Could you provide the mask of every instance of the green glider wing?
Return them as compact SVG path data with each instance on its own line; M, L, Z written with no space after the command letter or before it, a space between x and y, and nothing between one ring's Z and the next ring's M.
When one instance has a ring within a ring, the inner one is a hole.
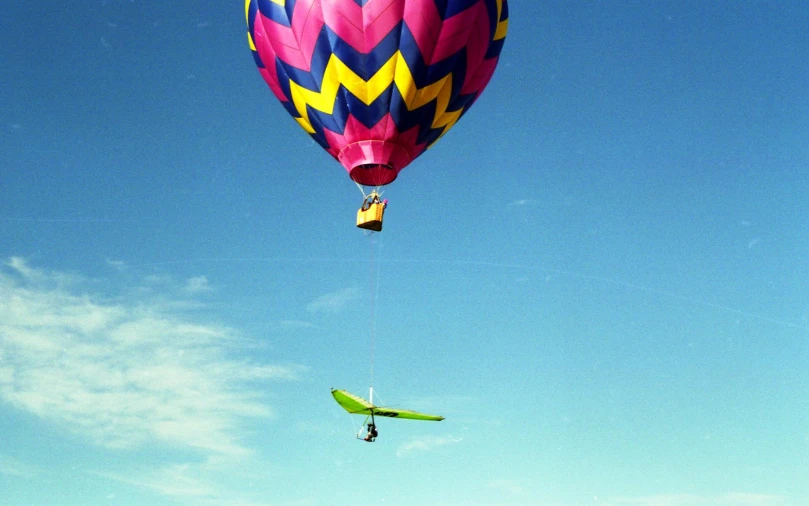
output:
M343 390L338 390L332 389L331 393L337 402L347 411L352 414L359 414L409 419L416 420L441 421L445 417L421 413L409 410L373 406L370 402L360 397Z

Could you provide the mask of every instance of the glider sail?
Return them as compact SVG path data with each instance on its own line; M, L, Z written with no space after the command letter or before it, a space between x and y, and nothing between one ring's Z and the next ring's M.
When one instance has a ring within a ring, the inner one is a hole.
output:
M343 390L333 390L331 392L336 401L347 411L352 414L357 414L398 418L415 420L440 421L445 417L421 413L409 410L383 407L374 406L367 400Z

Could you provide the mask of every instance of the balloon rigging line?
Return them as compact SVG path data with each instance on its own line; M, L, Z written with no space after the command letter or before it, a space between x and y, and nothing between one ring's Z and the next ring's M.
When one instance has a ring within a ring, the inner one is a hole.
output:
M371 309L370 364L370 387L373 388L374 372L375 339L376 335L376 301L378 297L381 279L381 261L382 243L381 236L377 242L379 250L375 259L374 250L374 238L376 234L372 233L368 235L370 248L370 271Z
M366 193L363 187L360 183L355 182L355 184L363 196L363 199L367 199L370 194L366 194ZM372 193L377 193L377 195L381 197L384 192L381 188L380 186L376 186L372 191Z
M367 196L363 188L359 183L355 182L356 185L359 190L363 196L363 199L367 198Z
M370 248L370 294L371 298L370 305L371 318L370 327L370 387L373 388L374 360L375 330L376 332L376 302L378 286L378 281L375 282L374 242L373 238L374 234L369 234L368 237Z

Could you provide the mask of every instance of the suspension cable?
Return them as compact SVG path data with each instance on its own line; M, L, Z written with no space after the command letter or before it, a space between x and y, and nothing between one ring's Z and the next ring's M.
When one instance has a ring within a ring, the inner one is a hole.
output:
M369 233L370 257L370 282L371 300L370 343L370 368L369 372L370 378L370 388L373 389L376 330L377 325L376 310L378 295L380 290L381 274L381 260L382 240L380 234ZM378 237L375 245L374 237ZM377 251L375 256L375 249Z
M357 187L363 196L363 199L367 198L367 196L362 186L363 185L361 185L355 181L355 183Z
M369 257L370 309L370 348L369 352L370 358L369 370L370 390L369 394L372 405L373 403L374 356L375 352L376 326L376 303L379 291L380 281L381 262L375 256L374 232L370 232L366 234L369 241L369 247L370 253ZM371 195L380 195L380 187L376 187L370 194L366 195L364 189L360 184L355 182L366 199ZM378 255L381 256L382 243L380 238L377 243L379 251Z
M363 196L363 199L365 199L370 195L374 193L381 197L384 192L381 188L383 188L380 186L376 186L376 187L372 189L370 193L366 193L365 189L364 188L361 184L354 181L356 186Z
M374 233L368 234L370 249L370 291L371 295L370 308L371 313L370 330L370 388L373 389L374 361L375 336L376 330L376 302L378 287L378 282L376 279L376 275L374 249Z

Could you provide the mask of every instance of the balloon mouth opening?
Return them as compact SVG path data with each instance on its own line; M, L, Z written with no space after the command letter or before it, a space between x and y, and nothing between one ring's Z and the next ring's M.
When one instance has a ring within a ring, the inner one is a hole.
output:
M350 170L349 174L352 180L362 185L369 186L382 186L392 182L396 179L398 172L394 168L392 164L382 163L364 163L355 166Z
M393 170L393 166L391 164L379 163L365 163L354 167L355 169L370 170L383 170L381 169Z
M409 150L395 142L380 140L362 140L344 146L340 151L337 157L340 162L347 170L351 179L359 184L367 186L382 186L394 182L400 170L412 160Z

